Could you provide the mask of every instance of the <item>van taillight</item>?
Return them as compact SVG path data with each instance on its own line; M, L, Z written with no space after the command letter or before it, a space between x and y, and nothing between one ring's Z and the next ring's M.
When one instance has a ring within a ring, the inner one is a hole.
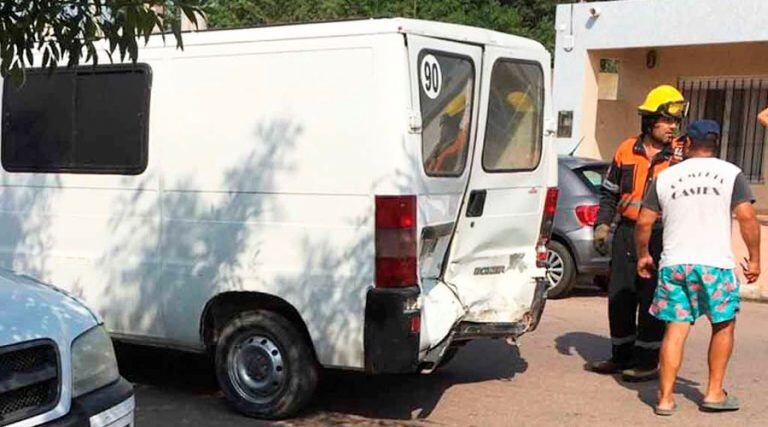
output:
M557 200L559 192L557 188L553 187L547 190L541 227L536 249L537 263L537 267L543 268L547 266L547 248L546 246L551 236L557 205Z
M393 288L417 286L417 254L416 227L417 201L416 196L375 196L375 221L375 250L376 288Z

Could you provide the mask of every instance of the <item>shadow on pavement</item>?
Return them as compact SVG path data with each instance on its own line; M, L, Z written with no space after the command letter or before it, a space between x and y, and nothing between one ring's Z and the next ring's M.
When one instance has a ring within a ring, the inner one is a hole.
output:
M496 380L511 380L514 376L527 370L529 364L520 355L518 348L499 340L484 340L468 343L449 364L428 375L411 374L370 376L358 373L338 371L327 371L311 410L347 413L369 418L397 420L426 419L438 404L445 391L455 385Z
M359 372L332 370L324 371L314 400L298 420L290 420L290 424L309 424L341 425L360 422L371 424L371 420L381 420L374 425L401 425L405 421L426 419L437 406L446 391L455 385L499 380L508 381L528 369L528 363L521 356L517 347L508 345L503 340L483 340L470 343L463 347L449 364L429 375L412 374L394 375L367 375ZM116 348L121 374L136 385L139 414L142 410L142 393L151 396L144 401L166 400L160 397L164 394L173 397L179 407L194 407L203 414L212 410L218 413L214 418L225 416L228 421L231 414L221 414L222 410L232 412L225 403L218 389L211 358L205 355L117 343ZM149 403L143 409L147 415L144 424L152 425L152 417L148 413L156 409ZM215 404L210 399L214 397L219 401ZM251 420L241 417L244 422Z
M206 355L125 344L116 343L115 347L121 374L133 383L137 403L135 417L136 425L150 427L159 426L230 427L261 425L267 425L240 415L229 408L222 396L215 378L212 360Z
M602 279L594 277L578 277L576 284L568 297L588 297L607 296L607 279Z
M575 287L571 293L568 297L571 298L597 297L606 297L607 293L603 290L599 288L595 287Z
M584 360L585 364L610 357L611 342L609 338L586 332L570 332L555 338L556 349L560 354L570 356L576 354ZM618 385L637 392L638 399L647 405L653 407L656 402L658 381L652 381L636 383L623 381L618 374L612 376ZM704 396L697 387L701 384L678 376L675 388L675 394L681 394L687 399L699 405Z
M212 359L206 355L115 342L115 348L120 372L125 378L133 383L155 386L162 388L182 390L192 393L218 393L218 386L215 376Z

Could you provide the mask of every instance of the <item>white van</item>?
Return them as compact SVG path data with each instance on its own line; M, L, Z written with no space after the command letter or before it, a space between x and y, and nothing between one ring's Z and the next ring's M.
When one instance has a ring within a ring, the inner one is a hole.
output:
M556 197L556 159L550 140L553 125L549 107L550 56L540 44L518 37L470 27L402 19L386 19L186 33L182 52L156 38L140 51L140 64L112 65L49 72L29 71L23 88L6 81L3 89L0 200L0 264L61 284L98 310L117 339L159 346L214 352L219 380L226 396L240 412L259 417L287 417L307 402L315 386L318 366L381 372L428 372L466 340L483 337L516 337L536 327L545 300L544 242L549 235Z

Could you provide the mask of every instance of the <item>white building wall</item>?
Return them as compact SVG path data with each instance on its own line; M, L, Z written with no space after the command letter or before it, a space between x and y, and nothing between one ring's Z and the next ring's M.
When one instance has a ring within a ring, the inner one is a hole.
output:
M596 2L560 5L557 9L554 85L554 111L574 111L574 128L571 138L557 138L559 153L570 153L580 141L579 153L590 155L596 153L595 130L597 103L597 64L590 62L589 51L596 50L647 47L667 47L764 41L768 41L768 0L625 0L608 2Z

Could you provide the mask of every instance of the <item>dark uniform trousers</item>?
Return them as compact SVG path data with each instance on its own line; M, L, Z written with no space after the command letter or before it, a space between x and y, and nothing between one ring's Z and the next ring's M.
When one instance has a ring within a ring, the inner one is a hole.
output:
M658 365L659 351L665 328L665 323L649 314L649 311L657 285L657 271L649 280L638 277L636 269L637 259L634 235L635 222L623 219L618 225L613 238L611 269L608 291L609 303L609 320L612 345L612 357L615 362L645 368L654 368ZM657 266L662 249L662 227L654 226L650 242L650 252Z

